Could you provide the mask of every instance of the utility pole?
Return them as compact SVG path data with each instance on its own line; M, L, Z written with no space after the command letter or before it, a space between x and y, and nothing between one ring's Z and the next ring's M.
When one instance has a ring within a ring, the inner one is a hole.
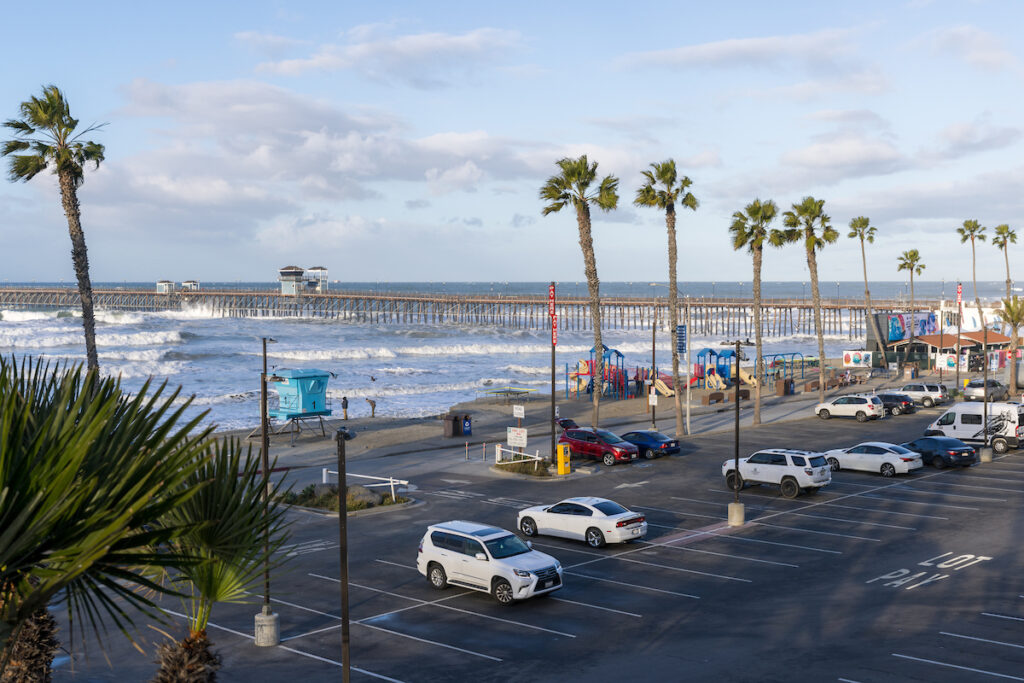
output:
M255 616L254 637L255 646L270 647L279 645L279 622L278 615L273 613L270 602L270 579L269 524L265 524L269 516L269 498L271 490L270 480L268 415L267 400L267 343L277 343L273 338L262 337L262 371L260 379L261 445L261 466L263 478L264 534L264 587L263 604L261 612Z
M550 408L551 430L551 460L552 464L556 464L556 399L555 395L556 387L555 371L557 336L558 325L557 320L557 315L555 307L555 282L551 282L549 286L549 315L551 330L551 404Z
M347 491L345 429L340 427L336 432L338 479L339 513L339 546L341 602L343 683L350 683L350 634L349 611L349 574L347 556Z

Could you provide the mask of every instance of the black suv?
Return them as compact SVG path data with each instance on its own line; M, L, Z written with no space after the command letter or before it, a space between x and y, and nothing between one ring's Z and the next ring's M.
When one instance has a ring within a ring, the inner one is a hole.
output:
M877 396L882 402L885 412L894 416L904 413L912 413L916 410L914 402L912 398L904 394L894 393L878 393Z

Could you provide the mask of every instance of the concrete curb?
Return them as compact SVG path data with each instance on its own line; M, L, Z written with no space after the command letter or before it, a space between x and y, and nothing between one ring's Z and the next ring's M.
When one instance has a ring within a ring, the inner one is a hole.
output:
M410 499L406 502L392 505L379 505L360 510L350 511L347 515L349 518L379 514L395 510L406 509L426 505L425 501L416 499L406 496ZM324 517L335 518L339 517L339 513L316 508L298 505L287 505L293 509L318 515Z
M602 473L600 469L590 470L578 470L574 469L569 475L560 475L554 474L547 477L543 477L528 475L505 471L499 468L495 465L490 465L489 470L505 478L513 478L525 481L544 482L564 481L590 477Z

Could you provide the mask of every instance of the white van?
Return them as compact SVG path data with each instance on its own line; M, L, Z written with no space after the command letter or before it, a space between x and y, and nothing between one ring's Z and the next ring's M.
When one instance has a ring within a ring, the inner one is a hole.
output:
M925 436L941 436L952 437L968 443L984 443L983 426L983 404L974 402L957 404L953 406L926 428ZM1004 453L1013 448L1018 448L1024 441L1024 405L1014 402L988 402L988 428L991 446L996 453Z

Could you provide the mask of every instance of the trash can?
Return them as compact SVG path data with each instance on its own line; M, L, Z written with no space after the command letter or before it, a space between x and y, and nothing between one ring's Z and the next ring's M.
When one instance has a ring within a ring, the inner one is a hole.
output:
M565 475L569 474L571 470L570 459L570 448L568 444L557 444L557 474L561 475Z
M470 436L472 435L472 423L470 415L463 415L461 421L461 432L463 435Z
M790 378L776 379L776 396L783 396L795 394L794 384L794 380Z
M456 415L443 415L444 438L453 438L456 434L455 428L456 424Z

